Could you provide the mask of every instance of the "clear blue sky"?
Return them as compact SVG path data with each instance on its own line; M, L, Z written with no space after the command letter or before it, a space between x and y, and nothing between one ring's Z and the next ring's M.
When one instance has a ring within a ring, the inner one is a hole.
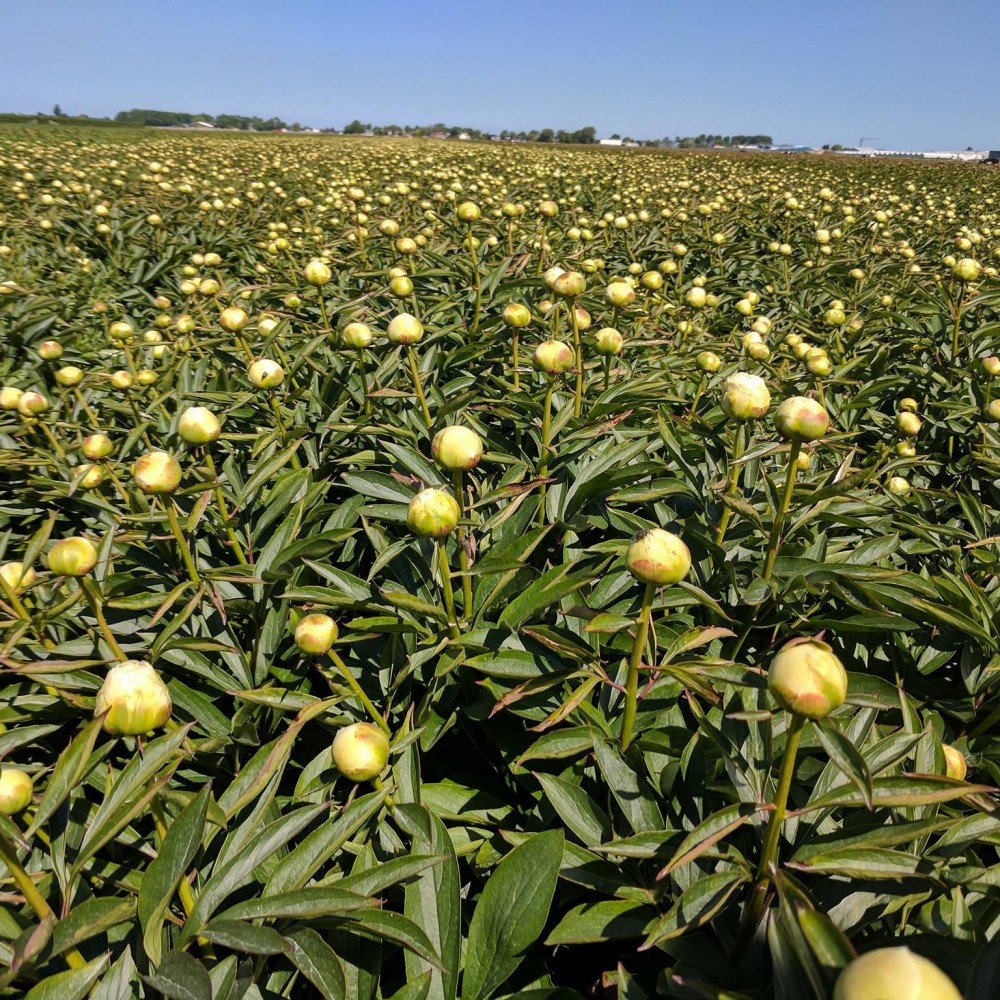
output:
M780 142L856 144L861 136L875 136L885 148L1000 148L997 80L1000 4L995 0L834 0L604 0L357 0L204 0L36 0L4 4L0 111L47 112L58 102L66 112L103 116L133 107L280 117L314 126L341 126L355 117L378 124L423 124L440 121L492 130L596 126L599 136L617 132L643 138L704 133L768 133Z

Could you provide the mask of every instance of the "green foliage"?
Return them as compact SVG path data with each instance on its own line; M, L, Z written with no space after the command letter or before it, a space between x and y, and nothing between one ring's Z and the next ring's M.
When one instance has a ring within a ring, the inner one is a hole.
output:
M996 279L1000 192L995 174L973 166L608 151L289 137L13 129L0 139L0 270L0 785L19 768L35 783L29 808L0 819L0 996L418 1000L577 1000L589 996L824 1000L855 953L898 942L932 959L974 1000L997 995L1000 588L1000 441L989 366L1000 328ZM777 649L796 636L821 637L848 671L848 698L826 717L800 725L769 696L765 673ZM109 736L94 705L111 668L123 658L149 661L173 699L170 721L147 735ZM770 415L739 425L725 416L726 379L739 372L764 378L773 403L806 394L830 414L829 432L800 448L777 433ZM625 567L631 536L655 526L678 534L691 554L691 572L676 585L644 588ZM437 541L409 532L408 503L428 486L462 499L458 529ZM350 782L335 736L384 731L391 747L385 770L371 781ZM435 463L434 434L454 423L483 438L483 461L458 474ZM141 491L131 466L148 451L168 450L182 470L176 490ZM53 544L83 535L99 553L89 575L59 577L47 567ZM584 366L550 378L529 363L535 346L552 336L577 349ZM576 321L541 277L553 265L585 273ZM305 652L299 625L319 613L337 622L333 654ZM418 315L425 331L410 353L383 332L400 311ZM185 439L188 408L211 409L222 434L205 444ZM281 365L283 382L256 389L247 368L258 357ZM611 325L625 336L622 355L599 356L592 334ZM506 305L528 306L516 368ZM372 329L371 346L348 349L341 332L352 321ZM302 272L313 257L329 263L330 282L310 286ZM26 413L7 389L42 393L48 409ZM635 300L613 306L606 286L631 276ZM914 439L897 430L897 413L915 407L922 422ZM84 440L99 432L112 439L107 457L86 458ZM976 259L979 278L956 277L950 256ZM397 266L413 280L412 296L389 286Z

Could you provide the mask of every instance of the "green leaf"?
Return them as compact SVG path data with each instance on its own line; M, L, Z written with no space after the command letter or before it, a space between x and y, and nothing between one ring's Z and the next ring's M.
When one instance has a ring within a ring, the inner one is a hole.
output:
M242 922L238 920L217 919L210 922L199 935L212 942L233 951L259 955L273 955L286 953L289 949L287 942L278 932L271 928Z
M726 906L735 891L750 878L746 872L731 870L700 877L681 894L669 911L660 918L649 932L640 950L647 950L664 941L678 937L707 923Z
M212 990L210 977L204 966L189 954L179 951L169 951L163 958L155 974L143 977L146 983L159 991L170 1000L212 1000Z
M610 900L578 905L570 910L548 936L545 943L549 946L572 944L599 943L605 941L643 938L658 914L652 907L625 900Z
M630 764L621 754L617 747L602 739L595 739L594 746L598 765L606 783L634 832L640 833L664 829L664 822L656 802L656 796L646 781L635 772Z
M563 835L561 829L535 835L513 850L501 861L483 889L470 923L462 990L463 1000L484 1000L509 978L520 964L526 951L540 935L546 921L555 889L563 848Z
M191 800L170 825L157 856L146 869L139 889L138 914L143 933L143 946L153 965L158 965L161 954L161 929L174 892L192 863L201 843L211 790L207 785Z
M79 968L57 973L46 977L24 995L24 1000L84 1000L107 966L108 958L105 954Z
M285 936L289 946L288 955L290 959L303 976L317 988L322 996L331 1000L339 1000L347 997L347 988L343 968L338 957L317 932L311 928L305 927Z
M611 825L609 817L587 794L580 786L559 777L536 772L535 777L540 783L548 801L565 825L580 838L581 842L586 846L598 845L608 838L611 832Z

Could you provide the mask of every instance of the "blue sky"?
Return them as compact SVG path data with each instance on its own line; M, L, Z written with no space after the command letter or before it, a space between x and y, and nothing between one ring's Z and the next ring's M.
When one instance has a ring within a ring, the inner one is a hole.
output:
M768 133L780 142L856 144L861 136L879 137L868 144L891 148L1000 148L996 83L1000 6L995 0L944 3L927 0L718 0L698 3L691 0L463 0L300 0L296 3L273 0L170 0L34 0L4 5L4 52L0 75L0 111L50 111L56 102L67 112L102 116L133 107L196 112L273 115L315 126L341 126L355 117L378 124L419 124L441 121L492 130L596 126L599 136L615 132L640 137L710 133Z

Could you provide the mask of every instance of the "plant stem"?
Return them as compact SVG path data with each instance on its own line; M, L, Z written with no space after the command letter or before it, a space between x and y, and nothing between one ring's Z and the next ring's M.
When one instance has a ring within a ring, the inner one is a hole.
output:
M332 648L328 653L331 660L336 666L353 693L360 702L371 718L387 736L391 735L390 727L383 716L376 708L342 659Z
M774 808L769 818L756 874L756 880L750 906L749 926L751 930L757 926L762 915L766 896L766 884L770 877L770 867L777 859L777 852L781 830L786 815L787 805L801 735L805 720L804 716L793 714L787 732L786 743L774 801Z
M237 558L241 565L249 565L238 536L231 524L214 461L209 450L205 447L204 454L207 466L215 484L214 489L218 509L226 532Z
M553 377L549 375L547 388L543 403L543 408L541 446L537 474L539 479L545 479L547 475L548 462L550 447L551 421L551 408L555 382ZM539 499L539 525L545 525L545 505L546 485L543 481L540 488Z
M776 513L768 543L765 565L762 579L768 582L772 571L777 552L786 512L790 503L794 486L797 470L797 460L801 445L800 440L794 439L791 445L784 488L778 511Z
M163 505L166 511L171 530L180 548L182 559L192 582L196 587L201 585L200 577L194 563L193 556L186 538L183 533L177 515L173 500L169 496L164 499Z
M611 355L605 355L603 362L603 393L608 393L610 377L611 359Z
M128 660L128 656L126 655L110 630L103 612L101 595L92 579L85 577L81 579L81 585L92 611L94 614L101 632L105 640L111 648L114 655L118 660L123 662Z
M363 411L365 416L371 416L371 404L369 396L369 386L366 369L366 363L364 353L364 349L359 347L357 350L357 355L360 375L362 383L364 403L363 404Z
M474 335L478 333L482 297L480 267L478 257L473 239L471 222L467 226L467 237L474 271L475 303L473 319L471 331Z
M951 359L953 364L957 361L960 342L961 323L962 315L962 302L964 295L964 283L960 285L959 292L954 304L954 309L955 317L953 329L952 348L952 354Z
M739 422L736 428L730 465L730 479L729 486L726 492L725 496L733 496L737 493L742 470L742 466L739 462L745 446L745 436L744 422ZM715 542L718 546L722 546L732 513L732 508L725 506L721 516L716 535Z
M416 358L416 354L413 348L408 346L407 351L410 368L415 390L420 402L424 421L428 431L432 426L432 420L428 407L421 380Z
M654 583L646 583L640 613L636 623L636 630L629 662L626 684L625 702L620 739L620 748L624 753L631 740L637 706L639 670L648 637L651 615L651 607L656 588Z
M460 523L456 530L456 537L459 553L460 567L462 574L463 606L463 613L465 620L471 621L472 613L472 581L469 572L469 554L466 544L467 530ZM454 471L454 486L456 498L459 504L460 516L463 520L466 516L463 475L463 470L459 469Z
M331 329L326 306L325 299L323 293L322 288L318 288L318 298L322 324L327 333L331 333Z
M452 637L457 640L460 636L455 609L454 595L451 580L451 574L444 543L439 540L434 543L438 550L439 569L442 580L442 586L445 608L448 619L449 630Z
M515 330L512 336L512 356L513 378L513 387L515 392L520 391L519 366L519 333Z
M574 417L579 418L581 414L584 385L584 369L582 343L581 341L575 300L571 300L568 305L574 339L577 372L574 402Z
M50 919L54 922L56 917L28 874L18 860L15 848L3 832L0 832L0 859L7 868L19 890L34 910L40 921ZM73 969L83 968L87 962L76 947L68 948L63 956L68 966Z

